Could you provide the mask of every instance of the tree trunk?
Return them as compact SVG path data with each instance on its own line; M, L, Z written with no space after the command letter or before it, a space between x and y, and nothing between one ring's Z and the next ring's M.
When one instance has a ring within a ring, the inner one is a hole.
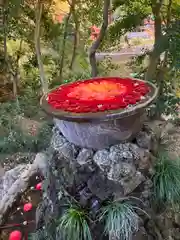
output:
M3 17L3 34L4 32L3 41L3 48L4 58L6 62L7 60L7 24L8 26L7 21L8 21L7 16L8 2L6 2L8 1L4 2L4 6Z
M71 60L69 68L71 71L73 69L74 61L75 63L76 54L78 39L78 35L77 30L74 31L76 31L74 36L73 51Z
M74 42L73 47L73 51L71 60L69 69L72 70L74 62L76 57L76 53L78 42L78 38L79 24L78 20L76 16L75 9L73 8L72 14L74 19L75 27Z
M36 8L36 17L35 34L35 47L37 58L38 64L40 75L40 77L42 88L43 93L46 93L48 90L48 83L45 76L44 67L42 61L41 53L40 42L40 28L42 12L43 6L43 2L42 4L41 0L38 0Z
M160 54L157 54L157 50L156 48L157 44L160 40L162 37L162 28L161 24L162 20L161 17L160 12L162 5L163 0L156 0L154 4L152 6L152 11L154 15L155 19L154 27L155 29L155 35L154 33L155 39L154 47L153 51L150 56L149 64L145 79L148 81L153 79L155 75L156 69L158 63L159 57L160 59Z
M166 50L164 57L164 58L161 63L160 70L160 75L159 79L160 83L159 83L161 89L161 87L162 86L163 88L162 84L163 86L164 75L167 67L168 59L168 50ZM169 27L171 20L171 14L172 0L169 0L169 3L167 7L167 15L166 28L170 28ZM162 90L160 89L160 90L161 92Z
M162 21L160 13L161 8L162 4L162 0L158 1L160 0L157 0L156 4L154 5L156 6L152 6L152 11L155 17L154 28L155 26L155 41L156 43L161 36L162 36L162 24L161 26Z
M21 39L19 47L17 54L16 63L15 70L13 78L13 94L15 99L17 99L17 96L19 84L20 77L19 68L19 62L21 55L22 50L23 40Z
M0 48L1 54L3 53L4 55L4 43L3 45L4 39L4 22L5 18L4 15L5 17L5 12L4 7L5 9L4 4L5 6L4 0L0 0Z
M64 63L65 49L66 45L67 31L69 20L71 16L72 12L72 7L70 7L70 10L66 18L64 28L64 32L62 44L61 50L61 54L60 67L59 76L61 82L62 80L63 75L62 77Z
M104 0L103 17L103 22L101 28L100 33L97 39L93 43L90 49L89 54L89 59L91 67L91 73L92 77L96 77L98 74L98 72L96 60L96 55L95 57L96 52L105 36L108 25L108 15L110 3L110 0Z

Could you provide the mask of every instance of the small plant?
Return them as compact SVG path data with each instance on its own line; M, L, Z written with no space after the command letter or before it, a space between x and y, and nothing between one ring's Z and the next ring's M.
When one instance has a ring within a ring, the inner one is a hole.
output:
M87 219L87 215L83 211L76 208L70 208L64 213L60 220L59 231L61 234L63 240L92 240L92 238L90 230Z
M178 160L171 160L168 155L168 154L164 153L160 153L162 154L159 154L158 161L155 167L155 173L153 177L154 189L154 196L155 202L162 204L162 203L167 204L173 205L180 201L180 161Z
M123 240L130 240L134 232L138 231L138 227L139 217L135 211L135 207L129 203L127 202L122 202L118 201L110 204L103 208L101 213L100 220L103 220L105 223L105 234L107 234L110 236Z

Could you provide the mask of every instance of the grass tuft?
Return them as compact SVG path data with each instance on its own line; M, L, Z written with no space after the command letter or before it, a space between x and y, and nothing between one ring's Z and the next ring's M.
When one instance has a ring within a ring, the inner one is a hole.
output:
M103 220L105 223L105 234L122 240L127 240L131 239L133 234L137 231L138 231L138 227L139 217L135 211L133 206L129 203L125 202L114 202L103 208L101 213L100 220Z
M63 240L92 240L92 238L90 230L87 219L87 215L81 210L74 208L70 208L64 213L60 220L59 231L61 233L62 237Z
M156 163L155 168L155 173L153 177L154 191L154 196L155 202L162 204L168 204L173 205L179 202L180 200L180 162L178 159L174 160L171 160L168 155L169 154L163 153L159 154L157 165Z

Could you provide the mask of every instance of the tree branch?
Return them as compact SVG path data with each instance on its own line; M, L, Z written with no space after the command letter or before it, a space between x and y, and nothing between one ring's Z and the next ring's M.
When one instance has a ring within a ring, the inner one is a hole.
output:
M96 77L98 73L98 71L96 61L96 55L95 57L96 52L104 38L108 25L108 12L110 4L110 0L104 0L103 17L103 22L101 28L100 33L97 39L93 43L90 49L89 54L89 59L91 67L91 73L92 77Z

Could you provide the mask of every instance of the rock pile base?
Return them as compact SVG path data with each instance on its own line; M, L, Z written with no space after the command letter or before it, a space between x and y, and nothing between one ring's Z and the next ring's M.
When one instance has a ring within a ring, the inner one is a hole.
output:
M60 219L68 204L78 204L82 209L86 209L93 216L97 216L98 211L105 202L119 199L134 198L139 208L148 214L143 214L141 211L137 213L140 216L139 231L134 234L132 240L149 240L180 239L178 234L180 222L177 225L178 218L176 214L169 220L166 214L155 213L152 206L153 185L152 178L154 173L153 166L156 159L156 155L160 138L162 137L159 133L159 129L165 130L166 122L158 122L145 124L143 129L132 142L114 145L105 149L95 151L91 149L80 148L71 143L60 133L58 128L54 127L50 150L52 156L48 161L48 169L44 184L44 188L43 201L37 210L37 230L42 228L48 229L50 225L56 219ZM103 236L103 225L96 221L91 227L93 239L100 239L121 240L110 236ZM61 235L56 227L56 224L52 224L53 239L61 240ZM169 228L163 229L163 222L170 221ZM167 133L172 127L172 125L167 128ZM176 228L173 223L176 218Z

